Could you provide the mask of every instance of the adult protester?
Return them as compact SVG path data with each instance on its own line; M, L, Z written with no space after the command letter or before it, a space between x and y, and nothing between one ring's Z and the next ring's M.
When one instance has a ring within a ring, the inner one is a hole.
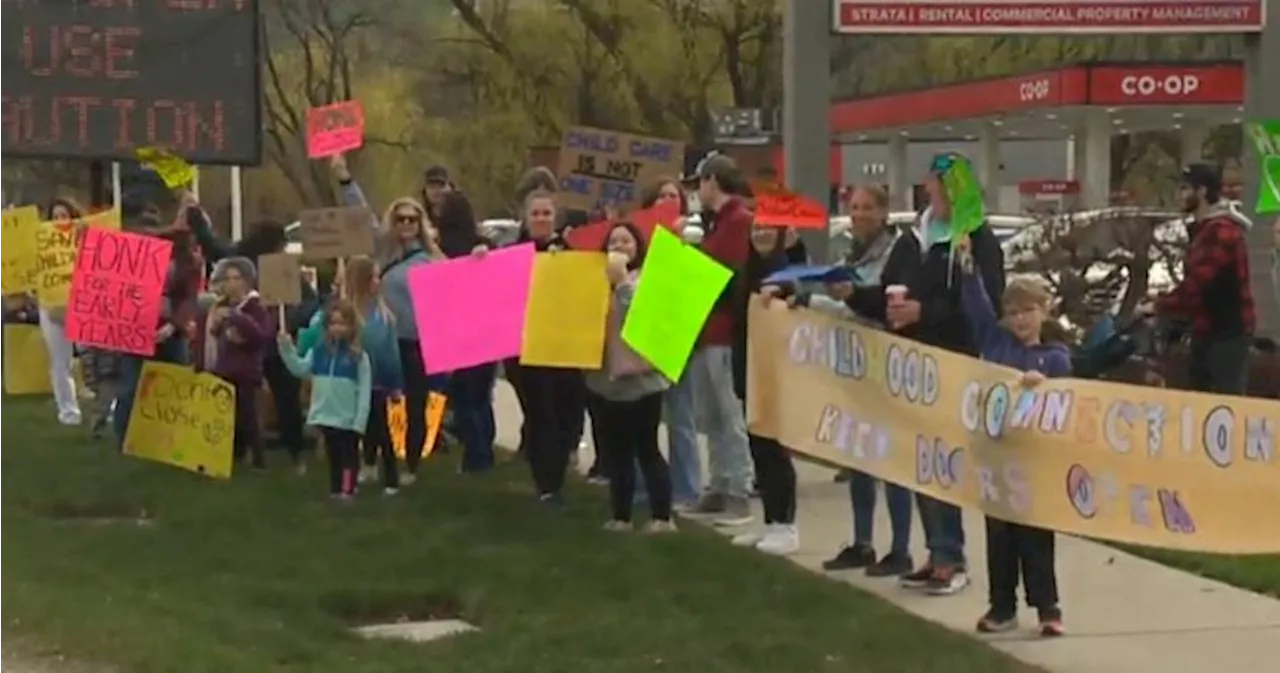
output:
M911 226L894 226L888 222L889 195L879 186L859 185L850 190L848 203L853 244L845 262L852 280L827 284L826 295L799 295L795 303L845 316L850 315L884 328L888 306L886 288L913 286L923 256L920 242ZM892 533L890 551L877 561L873 538L878 480L865 472L851 469L848 481L853 517L853 542L822 564L825 570L832 571L865 568L868 576L900 576L910 572L914 564L909 552L911 520L911 491L899 485L884 481L884 491ZM916 338L914 325L897 331L901 336Z
M757 480L757 486L762 503L765 528L760 532L747 532L734 537L732 541L735 546L751 546L766 553L784 555L795 553L799 548L798 528L795 521L797 497L797 477L790 450L775 439L749 433L749 446ZM747 400L748 336L748 318L751 293L762 291L763 280L774 272L791 264L795 258L805 259L804 245L794 241L789 250L785 233L774 227L756 227L751 234L751 247L744 271L744 292L737 302L733 349L733 376L735 392L744 407ZM766 306L770 295L763 295Z
M374 218L375 234L375 258L380 268L380 286L383 300L392 315L398 342L405 385L404 392L407 418L405 472L400 478L400 487L413 485L424 452L427 435L426 416L427 403L431 392L446 392L448 375L428 376L421 349L414 307L409 287L409 273L413 268L442 260L445 256L439 247L438 232L431 223L426 208L413 197L402 197L392 201L380 219ZM331 158L331 166L339 183L344 202L350 206L369 207L366 197L348 170L344 159L339 155ZM487 251L487 246L476 246L475 254L482 257Z
M38 311L40 330L49 355L49 374L57 411L57 421L64 425L81 425L82 417L72 367L74 349L65 332L65 307L52 307L39 304ZM80 221L84 211L70 198L60 197L52 200L46 210L46 215L56 228L73 228L78 236L82 233L83 225Z
M193 244L190 225L193 220L206 217L188 192L181 199L177 219L168 228L151 227L160 224L153 219L143 218L143 231L172 241L172 251L162 292L161 310L155 335L156 347L154 355L148 358L133 355L125 356L121 363L121 387L114 413L113 426L117 440L122 448L126 436L136 390L144 363L148 360L177 364L190 364L189 350L194 333L201 284L204 276L204 260Z
M309 446L304 431L304 418L301 395L301 380L291 373L281 357L278 348L268 347L263 350L263 374L272 398L280 444L287 450L297 471L306 472L305 452ZM260 256L285 252L287 241L284 224L276 220L266 219L252 223L246 236L238 241L230 242L217 238L205 211L197 207L193 196L188 196L187 223L207 262L213 264L230 257L243 257L257 262ZM296 339L319 307L320 299L315 285L304 277L300 283L300 303L285 308L285 331ZM268 312L273 324L271 333L278 331L279 311L273 310Z
M752 469L744 409L735 391L733 372L733 336L735 321L735 300L744 290L743 272L749 255L753 216L739 196L747 185L735 161L726 155L711 153L700 162L695 172L699 180L699 201L702 206L704 234L700 248L734 274L712 310L699 337L688 367L693 380L697 407L706 425L709 453L710 486L696 507L696 513L715 515L714 524L725 526L748 524L753 519L749 500L752 481Z
M1183 210L1194 218L1188 229L1189 244L1184 262L1183 280L1174 290L1156 302L1155 310L1162 317L1190 322L1191 340L1188 382L1192 390L1240 395L1246 392L1250 348L1256 323L1255 306L1251 291L1246 233L1253 223L1222 200L1222 171L1210 164L1191 164L1183 169L1180 190Z
M497 363L488 363L453 372L450 378L448 399L453 414L454 428L464 449L460 471L466 473L487 471L494 466L494 445L496 438L496 424L493 406L493 393L496 381ZM449 191L442 194L435 222L439 235L439 247L446 257L455 258L475 254L480 247L487 249L491 244L481 233L471 203L461 192Z
M447 168L441 165L434 165L427 168L424 173L422 192L422 203L426 206L433 221L438 221L443 212L447 196L456 191L449 172Z
M924 182L930 204L919 218L924 251L922 264L905 294L895 293L888 296L885 314L887 325L894 331L914 328L914 337L923 343L969 356L977 356L977 351L960 300L961 277L950 240L951 206L942 183L942 177L960 158L957 154L948 153L934 156ZM900 577L900 582L907 587L924 589L930 595L951 595L968 587L969 579L964 549L965 539L960 508L917 493L918 503L930 558L918 571ZM970 237L974 263L994 306L999 307L1005 285L1003 253L998 240L987 224L983 223Z
M563 504L563 484L570 457L576 446L586 403L587 392L582 371L574 369L522 365L516 357L503 363L508 379L516 391L523 415L521 443L524 454L528 461L538 500L548 504ZM556 229L557 210L553 193L536 189L525 196L521 229L515 245L532 243L538 252L551 252L568 249L568 245Z

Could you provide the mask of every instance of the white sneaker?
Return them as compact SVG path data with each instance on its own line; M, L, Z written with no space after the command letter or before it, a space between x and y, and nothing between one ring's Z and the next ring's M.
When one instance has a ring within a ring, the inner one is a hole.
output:
M400 475L400 484L401 488L413 485L416 481L416 474L406 472Z
M795 553L799 550L798 530L795 525L777 525L755 545L757 549L765 553L776 555L787 555Z
M399 489L395 487L384 487L383 492L384 496L394 496L399 493Z
M63 425L72 426L79 426L82 422L82 416L80 412L72 411L66 411L58 413L58 422Z
M376 466L361 466L358 477L358 484L368 484L377 481L378 475L378 471Z
M769 534L773 531L774 527L771 523L762 531L755 531L738 534L732 537L731 542L732 546L745 547L754 547Z

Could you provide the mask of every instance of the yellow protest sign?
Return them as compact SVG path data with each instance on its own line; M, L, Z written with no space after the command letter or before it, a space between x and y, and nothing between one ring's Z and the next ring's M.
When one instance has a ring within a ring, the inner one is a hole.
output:
M36 289L37 250L36 235L40 225L40 214L37 206L26 206L19 208L7 209L0 215L2 238L0 245L0 290L5 294L31 292Z
M854 468L959 506L976 508L994 517L1078 535L1164 548L1235 554L1280 553L1280 517L1260 514L1280 511L1280 458L1277 454L1280 401L1195 393L1074 379L1052 380L1030 391L1017 385L1017 372L806 310L766 307L754 297L749 310L748 422L752 432L777 439L793 451L832 464ZM869 363L879 361L885 370L879 382L870 374Z
M43 307L64 307L68 302L80 237L77 233L85 227L97 227L121 230L119 210L110 210L67 222L56 222L52 221L40 223L35 238L36 260L36 291L38 300Z
M138 161L156 172L167 188L172 189L191 184L195 180L197 172L196 168L180 157L167 150L157 147L146 147L135 150Z
M235 391L231 385L212 374L196 373L193 369L180 365L149 361L143 365L124 443L124 454L167 464L215 478L229 478L232 470L235 410Z
M40 329L37 325L17 324L5 324L3 328L3 390L10 395L37 395L51 393L50 368L50 358Z
M606 256L603 252L584 252L565 251L538 253L534 259L520 361L524 365L585 369L599 369L602 365L606 320L608 312L610 287L605 274Z
M403 459L406 455L408 421L406 400L402 397L396 400L388 402L387 407L388 424L392 441L393 450L396 456ZM425 412L426 422L426 435L422 452L424 458L430 456L435 446L435 440L440 431L443 421L447 398L443 393L430 391Z

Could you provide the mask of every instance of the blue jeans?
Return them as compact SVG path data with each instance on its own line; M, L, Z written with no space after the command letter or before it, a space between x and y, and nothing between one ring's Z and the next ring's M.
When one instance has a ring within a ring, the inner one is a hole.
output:
M118 447L123 447L138 383L144 363L149 360L178 364L188 364L189 343L179 335L157 345L156 354L150 358L130 355L122 357L120 395L117 399L112 418L112 424Z
M673 503L694 503L699 499L702 490L701 459L699 452L695 413L693 387L690 375L686 372L685 376L673 384L664 394L664 409L668 435L669 472L672 485Z
M496 434L496 426L493 405L493 392L496 381L496 364L486 364L454 372L449 383L449 398L452 408L455 431L459 440L463 445L462 472L478 472L491 469L494 465L494 445Z
M964 552L965 538L961 509L957 506L942 502L923 494L917 493L917 504L919 508L929 554L929 562L934 566L964 567L968 564Z
M734 383L732 349L728 346L703 346L696 351L687 368L693 380L696 404L706 426L710 477L710 492L736 498L748 498L752 489L752 465L747 432L744 405L737 395Z
M854 532L853 538L855 545L864 545L870 548L873 544L873 530L877 496L876 485L879 480L864 472L853 470L849 483L850 498L853 512ZM891 553L905 555L909 553L911 505L911 492L902 486L884 481L885 498L888 509L892 533Z

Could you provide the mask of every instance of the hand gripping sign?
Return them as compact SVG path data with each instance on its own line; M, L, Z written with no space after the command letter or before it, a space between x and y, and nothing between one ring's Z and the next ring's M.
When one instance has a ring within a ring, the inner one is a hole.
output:
M309 109L307 115L307 145L309 158L324 158L359 148L363 145L364 137L365 117L362 104L358 101L346 101Z

